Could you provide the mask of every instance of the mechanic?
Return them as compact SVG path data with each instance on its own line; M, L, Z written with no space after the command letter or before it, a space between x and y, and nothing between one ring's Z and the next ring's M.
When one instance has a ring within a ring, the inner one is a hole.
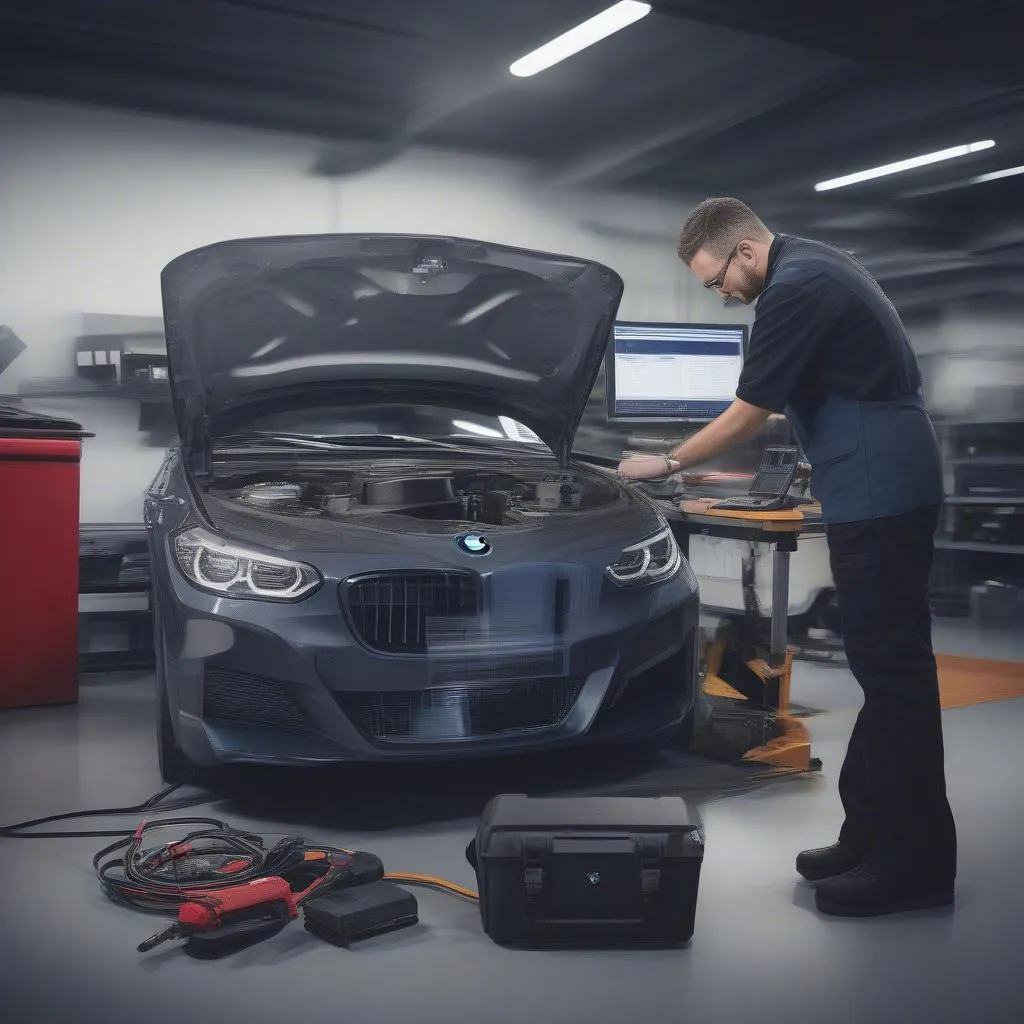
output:
M770 231L750 208L734 198L711 198L694 209L682 231L677 254L704 285L728 298L758 304L735 400L723 414L664 456L635 456L620 463L619 474L628 480L651 479L704 463L758 434L771 413L785 412L812 467L812 493L821 503L848 662L865 695L838 779L845 820L834 844L798 854L796 871L818 884L815 904L825 913L868 916L952 904L957 855L956 829L946 792L943 737L928 595L934 536L944 492L938 443L923 401L920 371L899 315L877 283L851 255L823 243Z

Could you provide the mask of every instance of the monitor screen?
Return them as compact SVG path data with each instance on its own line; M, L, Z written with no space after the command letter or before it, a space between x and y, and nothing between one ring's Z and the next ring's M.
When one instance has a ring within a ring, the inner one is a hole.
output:
M747 336L747 326L742 324L719 325L619 322L615 326L607 357L607 396L609 421L711 420L727 408L734 398L742 366Z

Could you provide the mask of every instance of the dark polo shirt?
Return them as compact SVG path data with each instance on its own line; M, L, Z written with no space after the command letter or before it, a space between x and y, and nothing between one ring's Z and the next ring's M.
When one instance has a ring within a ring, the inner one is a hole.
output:
M861 401L893 401L921 388L921 376L905 329L889 299L868 272L849 254L820 242L778 234L770 248L766 285L758 301L746 359L736 395L748 403L779 413L794 399L813 399L831 391L843 397Z
M765 287L758 301L746 358L736 393L740 399L758 407L787 414L812 466L812 493L821 501L825 522L844 522L896 515L943 501L942 467L934 431L923 405L920 370L899 315L874 278L850 255L825 243L779 234L771 245Z

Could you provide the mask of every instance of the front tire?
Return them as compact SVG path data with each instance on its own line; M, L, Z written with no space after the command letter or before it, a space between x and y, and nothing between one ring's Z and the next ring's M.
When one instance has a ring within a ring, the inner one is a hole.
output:
M175 739L168 700L164 663L164 647L158 615L154 614L155 682L157 705L157 751L159 772L163 781L170 786L184 783L196 774L196 769L183 752Z
M696 726L696 713L697 709L696 704L690 709L687 715L670 741L670 746L680 749L687 749L691 746Z
M693 705L676 732L672 737L668 745L675 749L688 749L692 746L694 737L697 730L706 726L710 717L710 705L701 687L696 693Z
M158 719L157 726L157 746L159 771L162 779L167 785L177 785L185 782L195 774L194 767L181 750L174 738L165 688L158 680L157 685Z

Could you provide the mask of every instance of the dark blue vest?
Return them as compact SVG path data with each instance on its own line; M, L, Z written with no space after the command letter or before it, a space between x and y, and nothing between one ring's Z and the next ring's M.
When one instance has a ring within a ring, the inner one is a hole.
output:
M846 399L830 394L822 404L811 407L791 405L785 410L812 468L811 494L821 502L824 523L843 523L894 516L930 505L941 505L944 494L943 468L936 436L920 391L893 401L869 402Z

